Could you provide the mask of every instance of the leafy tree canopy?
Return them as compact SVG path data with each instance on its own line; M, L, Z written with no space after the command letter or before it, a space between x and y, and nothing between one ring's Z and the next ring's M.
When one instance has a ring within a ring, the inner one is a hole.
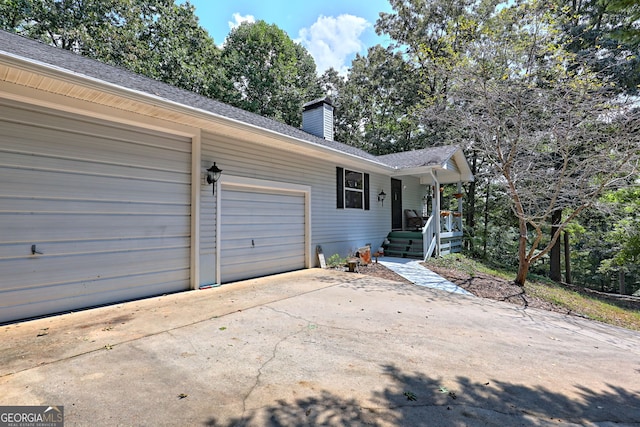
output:
M310 54L300 45L293 42L286 33L275 25L267 24L264 20L253 23L243 23L230 33L225 43L221 59L226 75L236 90L225 101L249 111L279 120L294 126L300 126L302 107L304 103L320 95L315 63Z

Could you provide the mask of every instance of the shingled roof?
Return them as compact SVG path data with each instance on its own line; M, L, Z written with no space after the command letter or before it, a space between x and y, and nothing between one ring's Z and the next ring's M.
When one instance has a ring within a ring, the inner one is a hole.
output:
M441 165L447 162L455 153L459 148L455 146L442 146L430 148L390 154L379 156L376 158L383 163L399 169Z
M269 118L261 116L221 102L129 71L122 68L106 64L65 50L59 49L38 41L0 30L0 51L12 56L24 59L78 75L102 81L124 88L144 93L192 108L208 112L245 123L317 145L322 146L396 169L426 166L437 166L449 159L458 148L454 147L438 147L379 156L375 156L355 147L346 144L317 137L302 130Z

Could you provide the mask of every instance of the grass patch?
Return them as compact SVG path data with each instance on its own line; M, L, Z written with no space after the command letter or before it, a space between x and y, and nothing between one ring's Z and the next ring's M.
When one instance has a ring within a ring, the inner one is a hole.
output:
M462 271L474 277L477 273L482 273L494 276L503 279L513 281L515 277L515 273L506 269L492 266L467 257L461 254L452 254L450 255L446 255L439 258L430 258L427 262L427 264L443 268L451 268Z
M616 303L585 294L584 293L566 288L560 285L530 281L525 284L525 290L528 295L536 296L564 308L571 312L590 319L625 328L640 331L640 310L620 306Z
M601 294L576 287L570 287L558 284L544 277L531 274L525 285L525 294L531 297L535 297L562 308L573 314L590 319L628 329L640 331L640 303L612 299L612 295ZM477 260L468 258L461 254L451 254L438 259L432 258L426 263L435 267L458 270L473 277L480 273L504 280L513 281L517 272L485 264Z

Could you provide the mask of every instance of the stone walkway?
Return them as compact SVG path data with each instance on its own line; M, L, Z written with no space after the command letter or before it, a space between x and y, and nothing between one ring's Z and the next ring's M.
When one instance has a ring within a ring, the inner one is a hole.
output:
M405 258L387 257L377 259L379 263L410 281L419 286L442 290L448 292L473 296L471 293L422 266L419 260Z

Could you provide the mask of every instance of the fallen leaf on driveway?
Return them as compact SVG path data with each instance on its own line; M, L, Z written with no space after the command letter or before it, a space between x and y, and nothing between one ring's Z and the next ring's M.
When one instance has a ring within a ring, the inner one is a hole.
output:
M417 400L417 396L412 392L408 391L409 392L404 392L404 396L408 398L406 399L410 401L415 401Z

